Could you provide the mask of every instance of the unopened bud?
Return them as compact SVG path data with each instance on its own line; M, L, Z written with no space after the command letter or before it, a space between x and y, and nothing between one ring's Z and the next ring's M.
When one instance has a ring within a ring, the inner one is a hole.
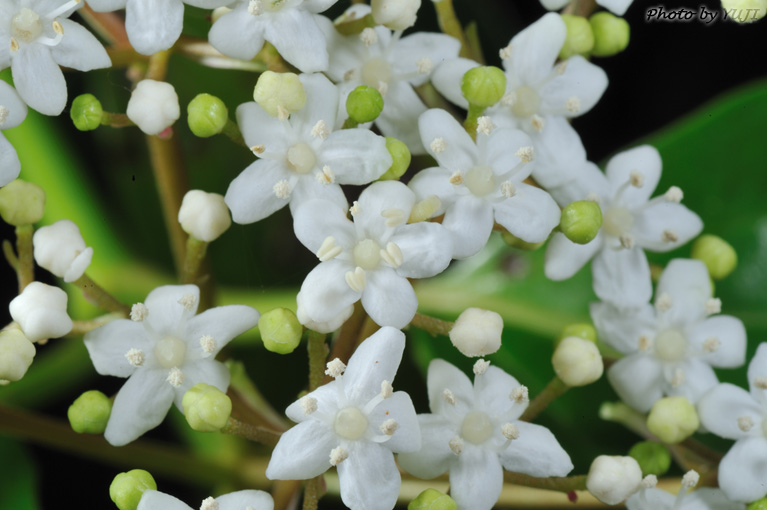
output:
M666 397L659 400L654 404L648 416L647 426L651 433L667 444L679 443L693 434L698 428L700 424L699 418L694 405L686 398L682 396Z
M357 123L373 122L380 114L384 106L384 100L380 92L375 88L364 85L360 85L349 93L346 102L346 110L350 118Z
M103 110L101 103L93 94L81 94L73 100L70 111L70 116L75 127L81 131L88 131L97 129L101 125Z
M265 71L259 78L255 87L253 96L255 101L272 117L277 117L295 112L303 108L306 102L306 94L304 88L297 75L293 73L276 73L272 71Z
M209 193L199 190L190 190L184 197L178 213L178 220L184 231L200 241L211 242L224 233L231 225L231 217L223 196L215 193Z
M173 86L167 82L163 82L146 79L139 82L133 92L128 103L126 113L130 120L136 124L147 135L157 135L172 125L180 116L180 109L178 96Z
M381 180L398 180L407 170L411 161L411 154L406 144L396 138L390 137L386 137L386 147L393 160L392 166L378 179Z
M136 510L143 493L147 490L157 490L157 485L151 474L144 470L139 469L135 469L127 472L118 474L113 480L109 488L110 497L119 510Z
M31 225L41 220L43 215L45 202L45 193L43 189L35 184L16 179L0 189L0 215L5 222L13 226L17 226Z
M449 334L450 340L457 349L466 356L471 357L483 356L494 353L500 348L503 328L503 320L498 313L477 308L468 308L459 316Z
M471 69L464 74L462 79L461 88L462 94L466 98L470 105L482 108L486 108L498 103L505 93L506 85L506 76L502 70L493 66L479 66Z
M602 225L602 213L598 203L591 201L585 200L570 203L562 210L561 215L560 228L563 234L571 241L578 244L587 244L595 238Z
M372 17L378 25L383 25L392 30L404 30L414 25L416 20L416 14L421 4L421 0L371 0Z
M612 56L623 51L628 45L630 37L630 29L629 25L623 18L617 17L610 13L605 11L601 11L591 16L589 20L593 33L594 41L594 45L591 52L594 56L601 57L607 57Z
M569 337L578 337L595 343L597 340L597 336L595 328L591 324L585 323L576 323L574 324L570 324L564 327L560 333L557 342L559 342L563 339Z
M112 403L110 399L100 391L93 390L82 393L68 408L67 414L70 424L73 430L78 433L97 434L103 434L106 428L112 409Z
M671 456L667 448L662 444L652 441L644 441L635 444L629 451L629 456L635 459L641 467L643 476L651 475L660 476L664 475L669 470L671 463Z
M201 432L216 432L225 426L232 410L232 404L230 398L216 387L203 383L198 383L185 393L182 400L182 406L186 420L192 429Z
M574 55L587 55L592 49L594 45L594 36L591 25L587 19L581 16L564 14L560 16L564 22L567 29L567 35L564 44L559 53L559 58L565 60Z
M458 507L456 502L451 497L436 490L429 488L422 492L413 500L408 505L407 510L457 510Z
M10 302L9 309L12 319L18 323L27 339L33 343L44 339L61 337L71 331L73 324L66 311L67 303L67 294L61 289L38 282L33 282L25 287L24 291Z
M8 329L0 331L0 380L15 382L21 379L25 374L32 363L36 352L34 345L19 329Z
M189 127L193 134L199 137L210 137L220 133L228 122L228 109L222 100L217 97L206 93L202 93L197 95L188 105L187 110L187 119Z
M619 504L639 489L642 481L642 471L636 460L630 457L601 455L597 457L592 463L587 477L586 486L590 493L605 504L612 505Z
M53 224L38 229L33 236L34 256L36 263L67 282L72 282L81 277L90 264L93 254L93 248L87 247L76 224L69 220L60 220Z
M258 325L263 343L267 350L281 354L288 354L294 351L300 343L303 332L303 328L298 319L295 313L288 309L282 308L277 308L263 314L259 320Z
M692 246L692 258L700 260L704 262L712 279L717 280L722 280L727 276L736 268L738 260L737 254L732 246L720 237L713 235L707 234L699 237Z
M583 386L592 383L600 378L604 370L602 358L594 342L577 337L567 337L560 342L555 351L552 358L552 363L556 374L565 384L571 387Z

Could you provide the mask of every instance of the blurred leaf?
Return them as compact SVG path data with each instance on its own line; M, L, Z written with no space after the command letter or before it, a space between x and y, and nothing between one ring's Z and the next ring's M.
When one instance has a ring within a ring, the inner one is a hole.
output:
M0 508L16 510L38 510L40 506L37 496L38 490L38 485L34 467L24 446L7 438L0 437L0 477L3 487L0 491Z

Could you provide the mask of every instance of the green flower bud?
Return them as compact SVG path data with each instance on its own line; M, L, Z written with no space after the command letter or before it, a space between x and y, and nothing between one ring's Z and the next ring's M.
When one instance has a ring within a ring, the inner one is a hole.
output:
M667 448L662 444L652 441L644 441L635 444L629 451L629 456L635 459L639 464L642 470L642 477L652 474L659 477L665 474L669 470L671 463L671 456Z
M202 93L197 95L188 105L187 110L187 119L189 127L193 134L199 137L210 137L220 133L228 121L228 109L221 99L206 93Z
M151 474L144 470L139 469L135 469L127 472L118 474L113 480L109 489L110 497L119 510L136 510L144 491L148 489L153 490L157 489L156 483Z
M182 405L186 419L192 429L201 432L216 432L225 426L232 410L232 404L230 398L216 387L203 383L198 383L185 393L182 400Z
M522 250L527 251L534 251L538 249L543 246L544 242L533 243L527 242L515 236L507 231L502 231L501 235L502 239L508 246Z
M436 490L429 488L422 492L413 500L408 505L408 510L457 510L457 504L451 497Z
M372 87L361 85L354 89L348 96L346 102L346 109L348 114L351 119L358 123L372 122L379 116L384 106L384 101L380 92Z
M557 375L567 386L573 387L584 386L592 383L600 378L604 370L604 365L599 351L594 342L577 337L567 337L562 340L556 348L552 358L552 364Z
M506 85L506 76L502 70L493 66L481 66L468 70L462 78L461 89L463 95L471 105L481 108L486 108L495 104L502 98L505 93Z
M574 55L586 55L591 51L594 46L594 36L591 25L585 17L565 14L560 16L565 23L567 30L567 34L565 42L559 54L559 58L563 60L567 59Z
M732 272L736 268L738 260L737 254L732 246L720 237L708 234L699 237L692 246L692 258L700 260L705 263L712 279L717 280L722 280Z
M93 94L81 94L73 100L70 111L70 116L75 127L81 131L88 131L97 129L101 125L103 110L100 102Z
M767 13L767 0L722 0L722 6L728 18L740 23L749 23L763 18Z
M595 238L602 225L602 213L600 207L596 202L588 200L571 202L562 211L561 215L560 228L563 234L571 241L578 244L587 244Z
M255 101L270 115L274 117L285 118L291 113L302 109L306 102L306 94L304 88L297 75L293 73L277 73L270 71L265 71L259 78L255 87L253 96Z
M628 45L630 37L630 29L629 25L623 18L617 17L607 11L603 11L595 14L590 17L589 22L593 31L594 43L592 54L598 57L605 57L612 56L624 50Z
M699 418L694 405L682 395L674 397L666 397L659 400L653 405L647 420L648 429L663 442L669 444L679 443L694 433L700 425Z
M258 325L264 345L269 351L281 354L288 354L294 351L300 343L303 332L303 328L293 311L283 308L277 308L263 314L259 320Z
M6 223L17 227L36 223L42 219L43 215L46 195L43 189L35 184L16 179L0 189L0 215Z
M67 414L70 424L73 430L78 433L97 434L103 434L106 428L112 409L112 402L107 396L100 392L95 390L91 390L84 393L77 398L68 409Z
M591 324L585 323L578 323L565 326L560 333L558 340L559 341L567 337L577 337L596 343L597 339L597 335L595 329Z
M0 331L0 381L18 381L24 376L33 361L36 351L33 343L29 341L21 330L17 329L9 329Z
M747 506L746 510L767 510L767 498L763 498L753 502Z
M406 172L410 164L412 156L406 144L395 138L391 137L386 137L386 147L392 157L393 163L391 167L378 179L381 180L397 180Z

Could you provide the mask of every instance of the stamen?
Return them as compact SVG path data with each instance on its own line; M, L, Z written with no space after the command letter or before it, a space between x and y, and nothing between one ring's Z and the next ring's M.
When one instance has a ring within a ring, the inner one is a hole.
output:
M277 110L277 117L280 121L284 121L288 119L290 112L281 105L278 105Z
M443 391L442 395L445 401L449 404L455 406L456 404L456 399L454 394L450 389L446 388Z
M19 50L19 44L17 40L13 37L11 37L10 40L10 50L11 52L15 52Z
M62 14L68 10L73 8L80 4L82 0L71 0L63 4L57 8L51 11L43 17L50 19L55 18Z
M756 388L764 390L767 389L767 377L760 376L762 377L757 377L755 378L753 383Z
M248 13L254 16L258 16L263 13L263 3L259 0L250 0L248 6Z
M505 47L500 50L499 53L501 60L505 60L511 57L512 47L511 43Z
M711 353L715 352L719 349L720 345L720 339L713 337L706 339L703 344L703 350L707 353Z
M682 481L682 487L689 489L695 487L698 483L700 479L700 475L694 470L690 470L683 476Z
M585 200L594 202L598 204L602 201L599 195L595 192L590 192L586 195Z
M459 185L463 183L463 177L460 171L456 171L449 177L449 182L454 185Z
M514 424L510 423L506 423L502 425L501 430L502 434L506 439L511 440L515 440L519 438L519 430Z
M324 165L321 172L316 173L315 177L317 181L324 185L327 185L335 183L335 176L333 171L328 165Z
M393 419L389 419L384 421L379 428L381 432L388 436L392 436L396 431L399 427L398 423Z
M555 72L559 75L563 75L566 70L568 65L568 61L566 60L555 66Z
M397 227L406 223L408 217L403 209L391 208L390 209L386 209L381 212L381 216L386 218L385 224L389 228L393 228Z
M364 270L361 267L357 266L354 271L350 271L346 272L345 276L345 280L349 287L356 292L361 292L364 290L366 283L366 278Z
M141 322L149 315L149 311L147 307L142 303L135 303L131 308L130 319L135 322Z
M669 202L676 203L680 203L683 198L683 192L679 187L675 186L671 186L664 195L665 200Z
M655 304L656 309L661 312L666 312L671 308L673 304L671 296L667 293L662 293L658 298Z
M711 298L706 301L704 306L706 314L711 315L720 313L722 304L721 299L717 298Z
M217 349L217 343L213 336L205 335L200 338L199 342L202 349L206 354L213 354Z
M305 396L299 400L301 408L305 415L313 414L318 408L318 400L312 397Z
M474 365L473 367L473 371L476 376L481 375L485 373L490 364L491 363L483 359L479 359Z
M273 191L276 197L282 199L287 199L290 197L291 191L290 185L287 180L280 180L273 186Z
M581 108L581 100L577 97L573 96L566 100L565 107L568 112L572 114L576 114L580 112Z
M339 446L330 451L330 463L332 466L336 466L345 460L348 459L349 453L341 447Z
M476 130L478 134L488 135L494 130L496 126L488 116L482 116L477 119L477 128Z
M752 418L748 416L741 416L737 418L737 424L739 429L744 432L748 432L752 429L755 424Z
M351 69L347 71L346 71L344 75L344 81L350 81L354 78L357 73L357 69Z
M178 304L180 304L184 307L186 311L193 312L195 309L197 303L197 299L195 295L191 294L186 294L179 299Z
M379 83L377 87L376 87L379 92L382 96L386 96L386 94L388 90L388 83L383 81L379 81Z
M143 365L145 361L145 355L144 351L139 349L131 348L125 355L125 357L131 365L135 367L139 367Z
M461 453L464 445L464 441L458 436L456 436L449 441L449 447L453 453L457 455Z
M530 163L534 158L534 148L531 146L525 146L520 148L515 152L515 156L519 158L522 163Z
M657 486L658 480L656 475L651 474L646 476L643 478L642 483L643 488L653 488Z
M506 198L510 198L514 196L516 190L514 184L510 181L504 181L500 186L500 190L502 195Z
M630 176L629 181L631 185L637 188L642 188L644 184L645 176L640 172L636 170L630 171Z
M332 259L342 253L343 249L339 246L335 244L335 238L331 236L326 237L321 246L317 252L316 255L321 262L324 262Z
M314 126L311 131L311 136L315 138L319 138L323 140L327 139L330 133L330 129L327 124L324 120L319 120Z
M672 387L676 388L683 384L686 378L685 373L681 368L677 368L674 372L671 382Z
M175 387L179 387L183 384L184 380L184 375L182 371L177 367L172 367L166 379L171 385Z
M632 249L635 245L635 241L633 235L629 234L622 234L619 238L620 243L623 248L628 249Z
M10 112L9 111L5 106L1 105L0 106L0 127L3 126L8 117Z
M381 384L381 394L380 394L383 399L387 399L393 396L393 387L390 381L384 380Z
M501 104L505 106L509 107L513 106L516 102L517 100L517 96L516 92L512 91L503 96L500 101Z
M378 38L377 34L373 28L368 27L362 30L360 34L360 38L363 44L369 47L378 42Z
M360 211L361 210L358 201L354 201L352 205L349 210L351 214L353 217L357 215Z
M384 249L380 250L379 254L381 258L386 263L395 269L401 266L403 261L403 256L399 246L392 242L389 242L387 245L385 251Z
M434 67L433 61L430 58L424 57L419 59L416 63L417 69L420 74L427 74L431 73Z
M415 204L411 211L408 219L408 223L415 223L426 220L432 217L437 210L441 207L441 200L435 195L430 195L429 197Z
M202 501L201 505L200 510L219 510L219 505L217 501L212 497L209 497Z
M667 229L663 231L662 238L663 242L677 242L678 240L678 236L676 232L671 229Z
M337 378L342 375L346 368L346 366L339 358L335 358L326 364L326 369L324 373L334 378Z
M432 152L437 153L437 154L443 152L446 148L447 144L443 138L434 138L430 144L430 148Z
M538 133L542 132L545 127L545 119L541 117L536 114L531 117L531 125L535 131L540 132Z
M649 337L645 335L641 335L639 338L638 342L639 350L641 351L645 351L649 350L652 346L652 341Z
M254 155L259 156L265 152L265 145L261 144L258 144L251 147L250 146L251 153L252 151Z
M510 399L516 403L524 403L529 401L529 392L527 386L520 386L513 389L510 395Z

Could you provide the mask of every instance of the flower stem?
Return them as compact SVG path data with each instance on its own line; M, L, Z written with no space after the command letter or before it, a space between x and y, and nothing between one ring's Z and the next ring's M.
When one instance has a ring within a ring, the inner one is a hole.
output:
M65 337L79 337L114 320L125 318L125 315L121 313L109 313L88 321L73 321L73 328Z
M18 271L19 261L15 253L13 248L13 244L7 240L3 240L2 247L3 253L8 263L15 272Z
M466 120L464 122L464 127L472 139L476 141L477 128L478 124L478 118L484 113L485 109L473 105L469 105L469 109L468 111Z
M19 293L21 293L28 284L34 281L33 235L34 231L32 225L25 225L16 227L18 263L17 270Z
M246 144L239 128L235 122L228 118L226 123L222 131L222 133L226 136L232 141L237 144L247 148L247 144Z
M121 314L124 318L130 314L130 308L123 304L88 277L87 274L84 274L72 283L80 288L86 298L100 308L104 310Z
M354 311L350 318L342 325L334 342L328 359L333 359L338 358L345 363L350 357L354 350L360 332L365 322L367 315L360 303L358 302L354 304ZM329 382L332 378L326 375L323 380L322 384Z
M323 474L319 476L306 481L304 492L304 497L302 510L317 510L319 499L326 493Z
M164 50L154 54L150 57L147 71L144 79L150 79L158 81L164 81L167 73L168 64L171 53L171 50Z
M460 23L457 17L451 0L439 0L432 3L435 7L439 26L441 31L446 34L455 37L461 44L459 56L466 58L473 58L468 46Z
M454 322L444 321L424 314L416 313L416 314L410 324L412 326L426 331L433 336L442 335L447 337L454 325Z
M569 388L562 380L555 376L548 384L541 393L540 393L531 401L526 409L519 419L522 421L531 421L543 411L557 398L566 392Z
M260 443L273 448L279 440L281 433L269 429L264 427L248 424L230 416L225 426L221 430L222 433L234 435L256 442Z
M575 490L586 490L586 475L581 475L566 477L556 477L540 478L518 473L504 471L504 482L516 485L568 493Z
M114 128L121 128L126 127L135 126L135 123L128 118L127 114L119 113L102 112L101 125L108 126Z
M309 360L309 391L312 391L321 385L323 382L325 366L329 350L325 342L325 335L309 330L307 347Z
M186 242L186 247L185 260L182 273L181 282L187 284L191 283L199 285L198 281L200 278L200 271L201 265L205 258L207 249L209 243L199 240L190 235Z

